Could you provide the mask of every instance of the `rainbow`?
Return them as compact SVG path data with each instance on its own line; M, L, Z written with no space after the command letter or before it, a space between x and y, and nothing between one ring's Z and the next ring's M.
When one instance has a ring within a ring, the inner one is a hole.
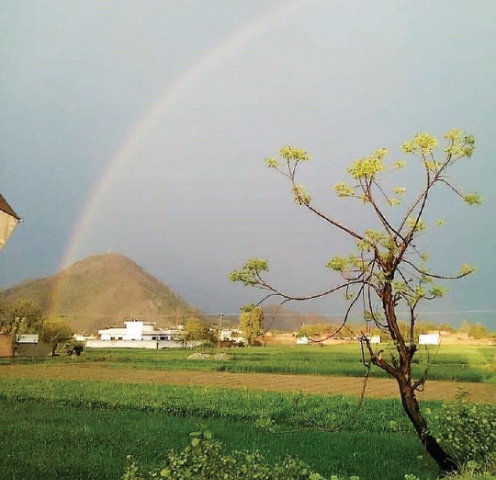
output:
M98 209L109 192L118 172L124 168L127 162L132 160L134 151L147 137L153 130L159 120L172 111L179 101L206 75L214 71L227 62L235 53L255 40L263 37L271 30L285 22L307 4L310 0L296 0L289 2L283 0L253 20L248 22L203 55L201 59L180 75L173 84L168 86L159 96L158 100L149 106L138 120L132 125L125 140L112 157L106 161L106 166L103 173L90 190L85 205L73 231L59 267L60 271L78 260L86 237L91 234L91 225ZM49 312L53 315L60 314L60 302L63 289L63 285L58 285L52 295Z

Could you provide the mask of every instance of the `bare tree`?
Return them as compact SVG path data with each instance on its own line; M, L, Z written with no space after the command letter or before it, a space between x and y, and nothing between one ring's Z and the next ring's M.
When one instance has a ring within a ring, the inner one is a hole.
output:
M425 373L419 379L412 376L412 361L418 349L418 339L415 334L418 307L421 302L442 297L446 290L435 281L459 279L475 271L474 267L464 263L456 274L450 275L431 271L428 266L429 255L417 248L418 237L426 232L427 225L423 218L434 188L444 187L471 206L481 204L481 198L477 193L464 194L447 175L457 161L472 157L476 139L460 130L451 130L445 136L446 146L439 152L439 141L428 133L421 133L402 145L402 151L421 163L424 179L418 192L412 195L405 187L387 185L384 178L387 172L401 169L407 165L403 160L388 167L385 162L388 151L382 148L363 158L354 161L348 169L352 183L337 183L333 187L338 197L358 201L371 211L378 228L361 231L350 227L335 217L314 206L311 196L303 186L297 183L297 169L311 158L305 150L288 146L279 150L280 158L267 158L266 164L289 180L294 201L334 228L346 233L355 244L355 252L347 256L335 256L325 265L339 274L341 280L330 288L312 295L300 296L291 295L275 287L263 276L269 269L268 261L258 258L249 259L241 268L230 273L230 280L264 290L266 294L259 304L269 298L278 297L283 301L316 299L338 292L343 292L348 304L340 329L346 325L352 312L360 308L366 324L373 325L389 338L392 348L386 352L372 345L368 336L361 331L359 336L365 355L364 362L379 367L396 380L403 407L427 451L443 470L449 472L458 470L458 465L434 438L419 407L417 392L422 389L426 380ZM402 328L398 318L399 309L407 312L407 329ZM441 160L436 160L436 155L442 156Z

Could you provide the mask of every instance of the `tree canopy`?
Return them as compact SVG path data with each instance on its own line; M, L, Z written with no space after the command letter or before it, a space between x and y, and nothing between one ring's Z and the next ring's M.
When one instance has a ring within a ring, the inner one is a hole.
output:
M2 301L0 305L0 331L10 334L38 333L42 331L43 323L45 318L42 310L33 304L33 302L29 300L19 300L12 303Z
M253 345L258 338L265 333L263 325L264 315L262 308L250 305L248 306L242 307L239 319L239 328L242 332L243 338L245 338L248 345L249 346Z
M209 326L197 318L191 318L187 319L184 330L186 341L212 340L212 337Z
M53 318L47 319L44 323L41 338L44 342L52 344L52 356L55 355L56 350L59 343L66 342L72 338L73 333L71 325L64 320L59 318Z

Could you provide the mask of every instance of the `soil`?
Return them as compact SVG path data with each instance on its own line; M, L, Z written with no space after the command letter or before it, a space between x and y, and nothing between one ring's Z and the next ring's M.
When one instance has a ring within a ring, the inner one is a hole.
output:
M271 391L291 391L320 394L360 395L364 386L364 378L315 376L303 375L288 375L216 372L119 369L96 365L80 364L48 365L11 365L0 366L0 377L8 377L40 379L44 378L86 381L105 381L121 383L147 383L177 385L191 385ZM419 400L455 400L457 394L460 390L468 392L470 401L496 404L496 385L476 383L428 381L423 392L418 393ZM371 378L365 384L366 397L383 398L398 398L398 389L394 380Z

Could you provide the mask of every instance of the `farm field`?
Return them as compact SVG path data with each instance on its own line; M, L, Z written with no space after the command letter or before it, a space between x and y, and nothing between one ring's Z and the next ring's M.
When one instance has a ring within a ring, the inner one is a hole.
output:
M242 389L255 389L269 391L297 391L307 393L338 395L360 395L364 386L364 379L352 377L327 377L310 375L238 373L223 372L146 370L126 369L114 369L110 367L87 364L73 364L55 365L19 365L3 366L0 370L0 380L4 378L12 378L40 380L49 378L79 381L103 381L120 383L176 385L195 385L207 387L220 387ZM428 381L423 392L419 392L419 400L455 400L460 390L467 392L469 397L483 403L496 403L496 385L470 382L456 382ZM392 379L380 378L369 378L365 383L366 396L373 398L397 398L398 394L396 383Z
M122 475L127 455L132 454L146 470L158 466L170 448L181 449L188 443L190 432L197 430L204 423L225 446L226 450L259 450L271 462L281 461L288 453L310 464L314 470L329 476L335 473L347 477L357 475L362 479L403 479L408 472L422 479L437 478L438 470L431 460L423 455L421 446L413 434L393 430L399 428L393 419L386 422L388 433L375 428L366 430L357 422L337 432L327 432L284 424L282 433L271 433L257 427L256 420L221 418L221 413L205 406L195 408L196 416L189 413L175 415L131 408L107 408L101 404L73 405L66 401L62 404L49 404L36 400L12 401L1 399L0 406L16 422L8 421L4 416L0 421L0 428L3 434L0 443L2 479L55 479L104 480L119 479ZM298 404L299 397L289 398L287 402L280 397L272 400L277 403ZM208 413L212 418L200 417L202 410ZM175 392L183 395L191 392Z
M384 471L394 472L389 478L403 478L408 472L422 479L436 478L438 470L431 460L423 455L422 448L404 416L397 399L366 399L360 407L358 398L338 395L329 396L198 387L177 387L164 385L91 381L38 380L5 378L0 381L0 405L9 415L1 418L0 456L4 473L10 472L6 478L26 479L40 478L118 479L127 454L135 455L145 467L153 467L170 447L181 448L188 442L188 433L205 424L229 449L260 450L270 461L278 461L288 454L296 456L324 474L357 475L364 479L384 478ZM434 410L440 406L436 401L428 404Z
M0 364L0 407L6 414L0 418L0 462L3 479L118 479L122 474L127 455L134 455L146 470L158 465L170 448L181 449L188 443L188 434L204 423L228 450L260 450L271 462L281 461L288 453L299 458L323 475L358 476L363 480L403 479L405 474L414 474L422 480L434 480L439 474L436 466L425 454L402 411L394 382L372 375L366 382L366 397L360 402L363 378L338 376L338 372L356 364L364 372L355 346L345 345L332 349L279 347L244 349L228 352L229 360L210 357L188 361L191 351L85 351L82 356L16 360L13 364ZM447 347L431 357L449 381L428 381L425 391L419 395L423 406L435 412L441 405L440 400L452 400L462 388L472 401L496 404L496 384L494 380L494 347L473 347L462 352ZM265 371L274 365L281 367L282 373L256 373L258 369ZM451 380L459 369L469 381L460 382ZM333 363L334 375L323 375L326 362Z
M16 359L16 365L35 365L58 366L66 364L89 365L119 369L155 370L164 371L191 371L304 375L328 376L364 377L365 369L361 361L361 353L358 344L348 344L320 348L316 345L304 346L289 346L285 345L251 348L235 348L223 350L178 350L89 349L80 357L61 356L56 358ZM463 346L447 345L440 348L432 347L420 350L414 359L413 366L415 375L421 375L428 366L428 380L436 380L496 384L496 371L495 364L496 346ZM373 367L370 372L371 378L388 378L380 369ZM388 355L388 346L383 344L384 354Z

